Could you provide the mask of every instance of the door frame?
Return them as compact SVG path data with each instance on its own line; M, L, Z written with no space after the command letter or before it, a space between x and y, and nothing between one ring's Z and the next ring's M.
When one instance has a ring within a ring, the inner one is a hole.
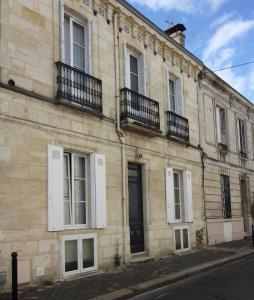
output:
M249 189L249 178L245 175L240 175L240 188L241 206L241 210L243 221L244 233L248 235L250 235L250 218L249 199L250 199L249 194L250 196ZM242 187L242 181L245 181L246 195L246 204L247 210L245 215L245 213L243 205L244 204L243 202L244 198L242 192L243 194ZM247 226L247 231L246 229Z
M138 163L135 161L127 161L127 185L128 183L127 190L127 204L128 202L127 209L128 216L127 218L129 230L129 234L130 254L133 255L141 253L146 252L146 242L147 238L146 229L146 215L145 213L146 209L146 205L144 200L146 197L144 186L145 186L144 178L145 172L144 168L144 164L140 163ZM144 250L140 252L131 252L131 248L130 231L130 223L129 198L129 175L128 173L129 169L129 165L135 165L140 167L140 175L141 177L140 182L141 188L140 186L141 191L142 207L143 228L143 236Z

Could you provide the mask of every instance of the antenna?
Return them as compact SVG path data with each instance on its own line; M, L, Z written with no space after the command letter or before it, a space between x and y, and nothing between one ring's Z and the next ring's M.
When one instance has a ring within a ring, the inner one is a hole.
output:
M173 19L174 18L168 17L168 19L162 21L168 24L169 25L173 25L174 24Z

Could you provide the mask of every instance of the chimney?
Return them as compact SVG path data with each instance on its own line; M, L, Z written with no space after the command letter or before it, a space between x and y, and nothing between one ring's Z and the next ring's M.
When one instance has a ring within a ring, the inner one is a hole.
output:
M183 33L186 29L186 27L182 24L177 24L173 26L166 30L165 29L165 33L169 35L172 38L178 43L182 46L185 47L185 34Z

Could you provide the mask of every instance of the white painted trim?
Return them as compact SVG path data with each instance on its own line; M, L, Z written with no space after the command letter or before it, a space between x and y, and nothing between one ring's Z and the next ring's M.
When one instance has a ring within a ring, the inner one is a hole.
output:
M89 234L73 235L65 235L61 237L60 247L61 251L60 268L61 273L63 277L69 277L78 274L85 273L99 269L98 268L98 250L97 235L93 233L87 233ZM65 241L70 241L72 240L77 240L78 246L78 270L73 271L65 272ZM93 239L94 241L94 267L86 268L82 268L82 240L84 240L85 239Z
M191 250L190 233L190 229L188 225L176 225L178 226L173 226L173 232L174 248L174 252L176 253L183 252ZM180 230L181 247L181 249L177 250L176 249L175 231L175 230ZM183 248L183 229L187 229L188 231L188 245L189 247L187 248Z

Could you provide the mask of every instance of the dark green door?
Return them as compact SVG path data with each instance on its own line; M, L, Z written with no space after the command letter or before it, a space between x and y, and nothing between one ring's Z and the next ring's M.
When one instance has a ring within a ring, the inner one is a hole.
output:
M143 215L143 210L142 187L142 169L140 165L133 164L129 163L128 166L128 178L129 200L129 217L130 237L130 241L131 253L135 253L144 251L144 238Z

